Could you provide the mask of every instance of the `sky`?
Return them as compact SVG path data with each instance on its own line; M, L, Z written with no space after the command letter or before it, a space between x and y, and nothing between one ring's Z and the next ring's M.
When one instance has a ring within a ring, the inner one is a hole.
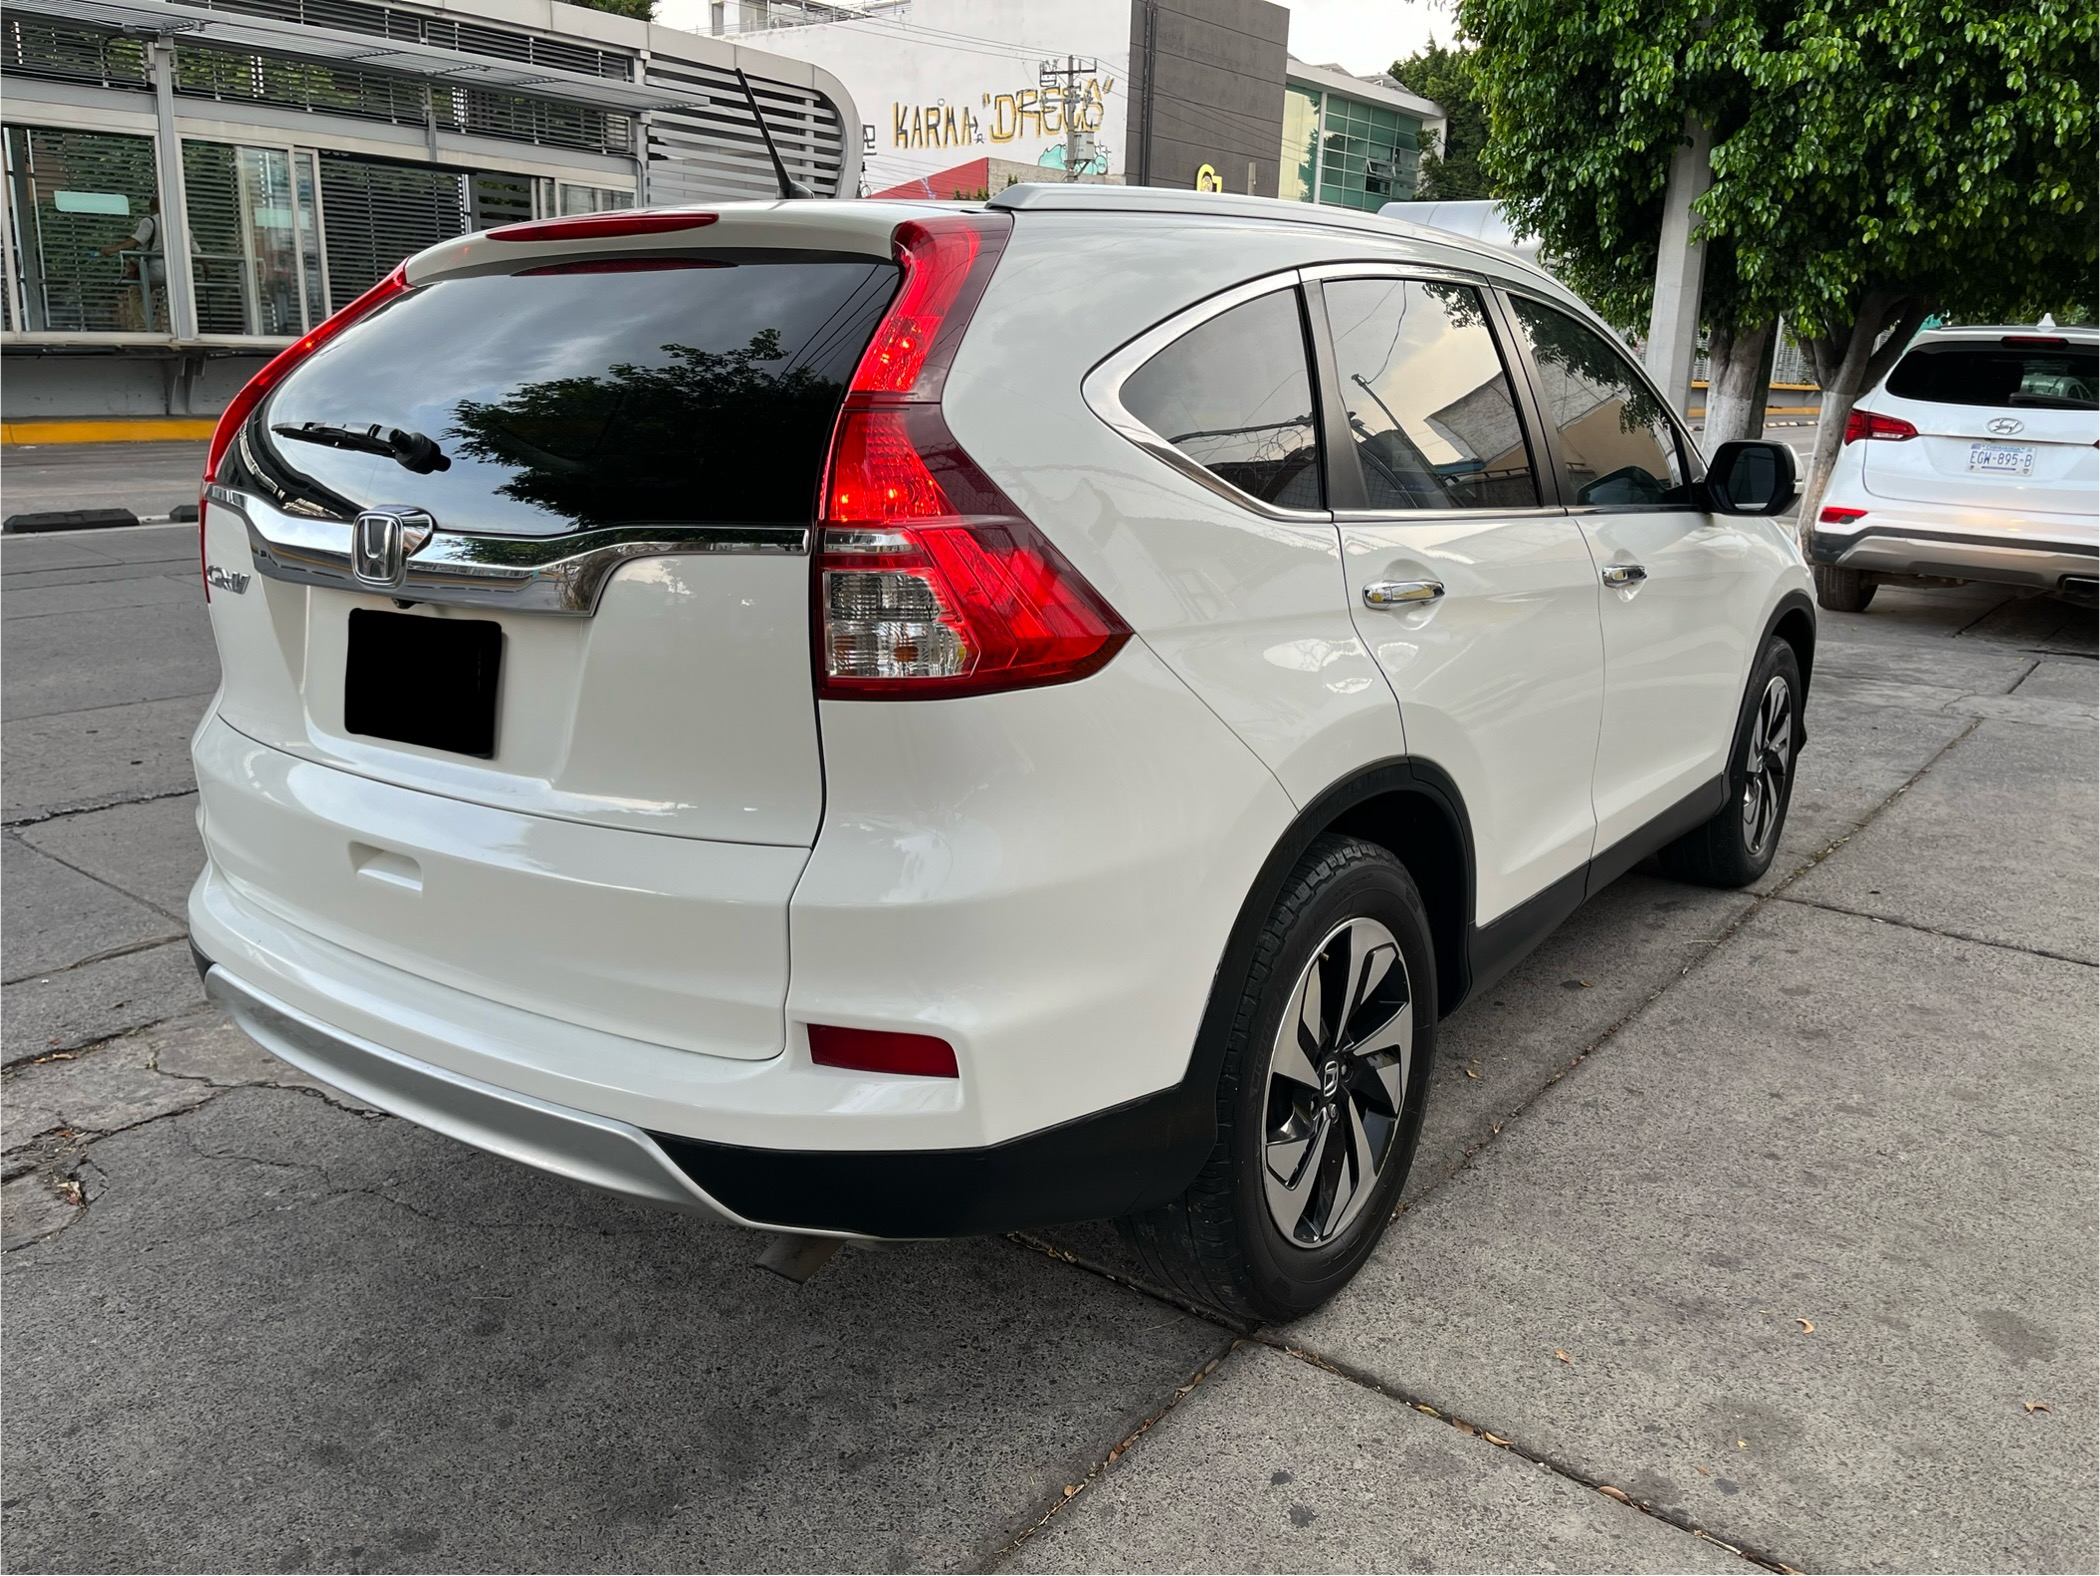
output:
M1448 44L1454 31L1449 6L1436 0L1285 0L1291 13L1290 53L1310 63L1338 63L1353 74L1363 75L1384 70L1396 59L1412 54L1432 37Z

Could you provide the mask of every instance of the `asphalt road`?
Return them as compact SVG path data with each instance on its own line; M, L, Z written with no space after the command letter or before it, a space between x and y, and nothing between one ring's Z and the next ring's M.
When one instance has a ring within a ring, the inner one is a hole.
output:
M197 504L200 478L208 445L202 442L152 442L109 445L27 445L9 448L0 471L0 517L84 508L125 508L142 519L165 518L176 505Z
M4 1418L0 1558L8 1569L655 1569L664 1568L2072 1570L2100 1568L2096 1449L2096 670L2093 614L1979 591L1882 594L1867 616L1825 616L1798 790L1781 860L1755 892L1711 893L1637 870L1602 895L1506 981L1450 1019L1407 1205L1359 1281L1314 1319L1246 1336L1152 1292L1107 1228L843 1253L799 1286L756 1267L762 1239L574 1190L342 1101L270 1061L201 1004L181 939L183 894L200 861L185 741L217 677L188 527L0 543L5 729Z

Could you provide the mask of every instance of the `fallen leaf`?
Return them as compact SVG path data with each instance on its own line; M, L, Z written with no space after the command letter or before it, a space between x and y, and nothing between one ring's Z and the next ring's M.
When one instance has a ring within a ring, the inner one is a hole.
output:
M1465 1069L1465 1076L1476 1080L1480 1078L1480 1074L1472 1068L1469 1067Z
M1076 1494L1079 1490L1079 1485L1064 1485L1063 1494L1065 1498L1069 1498Z
M1815 1327L1811 1321L1805 1318L1797 1318L1797 1322L1802 1326L1802 1333L1814 1333Z
M1737 1448L1742 1449L1747 1448L1747 1441L1740 1438L1736 1442Z
M2052 1412L2052 1408L2049 1403L2040 1401L2024 1401L2023 1406L2025 1411L2030 1414L2038 1412Z
M1599 1492L1620 1502L1628 1504L1632 1503L1630 1496L1619 1488L1609 1485L1599 1485Z
M1699 1472L1701 1475L1710 1477L1713 1475L1710 1469L1695 1464L1695 1471Z
M1415 1409L1424 1414L1433 1417L1440 1417L1441 1415L1437 1410L1427 1404L1415 1403Z
M1558 1360L1564 1363L1572 1364L1572 1359L1564 1349L1556 1348L1554 1354Z
M1506 1447L1510 1444L1509 1440L1491 1432L1483 1431L1482 1437L1492 1444L1497 1446Z

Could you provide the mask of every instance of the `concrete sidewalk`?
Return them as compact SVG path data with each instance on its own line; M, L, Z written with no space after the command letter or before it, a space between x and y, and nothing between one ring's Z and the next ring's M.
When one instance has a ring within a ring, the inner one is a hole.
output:
M1883 593L1865 617L1826 616L1794 811L1778 867L1754 893L1709 893L1636 870L1579 914L1513 975L1446 1022L1423 1146L1403 1214L1358 1282L1313 1320L1244 1337L1155 1294L1107 1228L842 1254L800 1287L756 1269L757 1238L569 1189L342 1101L273 1062L199 1004L180 934L183 893L200 859L183 742L216 678L188 528L0 543L6 723L4 1471L0 1556L10 1568L218 1568L2095 1569L2096 1413L2096 670L2093 614L1979 592Z

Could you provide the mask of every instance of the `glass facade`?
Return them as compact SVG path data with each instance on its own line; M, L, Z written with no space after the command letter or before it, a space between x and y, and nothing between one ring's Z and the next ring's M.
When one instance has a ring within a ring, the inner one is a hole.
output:
M1421 121L1394 108L1291 83L1286 88L1280 168L1280 195L1290 200L1311 201L1375 212L1389 201L1412 199L1418 169Z
M1287 84L1284 104L1279 196L1287 200L1310 202L1315 200L1319 170L1321 94L1295 84Z
M200 333L294 338L328 315L316 211L312 153L188 140L183 146L184 191L190 229L191 269Z
M168 248L184 246L198 333L206 339L291 340L370 287L401 258L469 231L550 215L596 212L633 206L632 191L508 172L476 171L371 159L325 149L239 145L207 139L182 138L179 161L188 236L161 221L156 138L11 124L4 127L7 232L0 286L6 331L42 335L127 333L166 339L172 334Z
M27 332L167 333L166 274L158 214L154 141L148 137L9 125L5 130L11 282L19 292L20 328Z

